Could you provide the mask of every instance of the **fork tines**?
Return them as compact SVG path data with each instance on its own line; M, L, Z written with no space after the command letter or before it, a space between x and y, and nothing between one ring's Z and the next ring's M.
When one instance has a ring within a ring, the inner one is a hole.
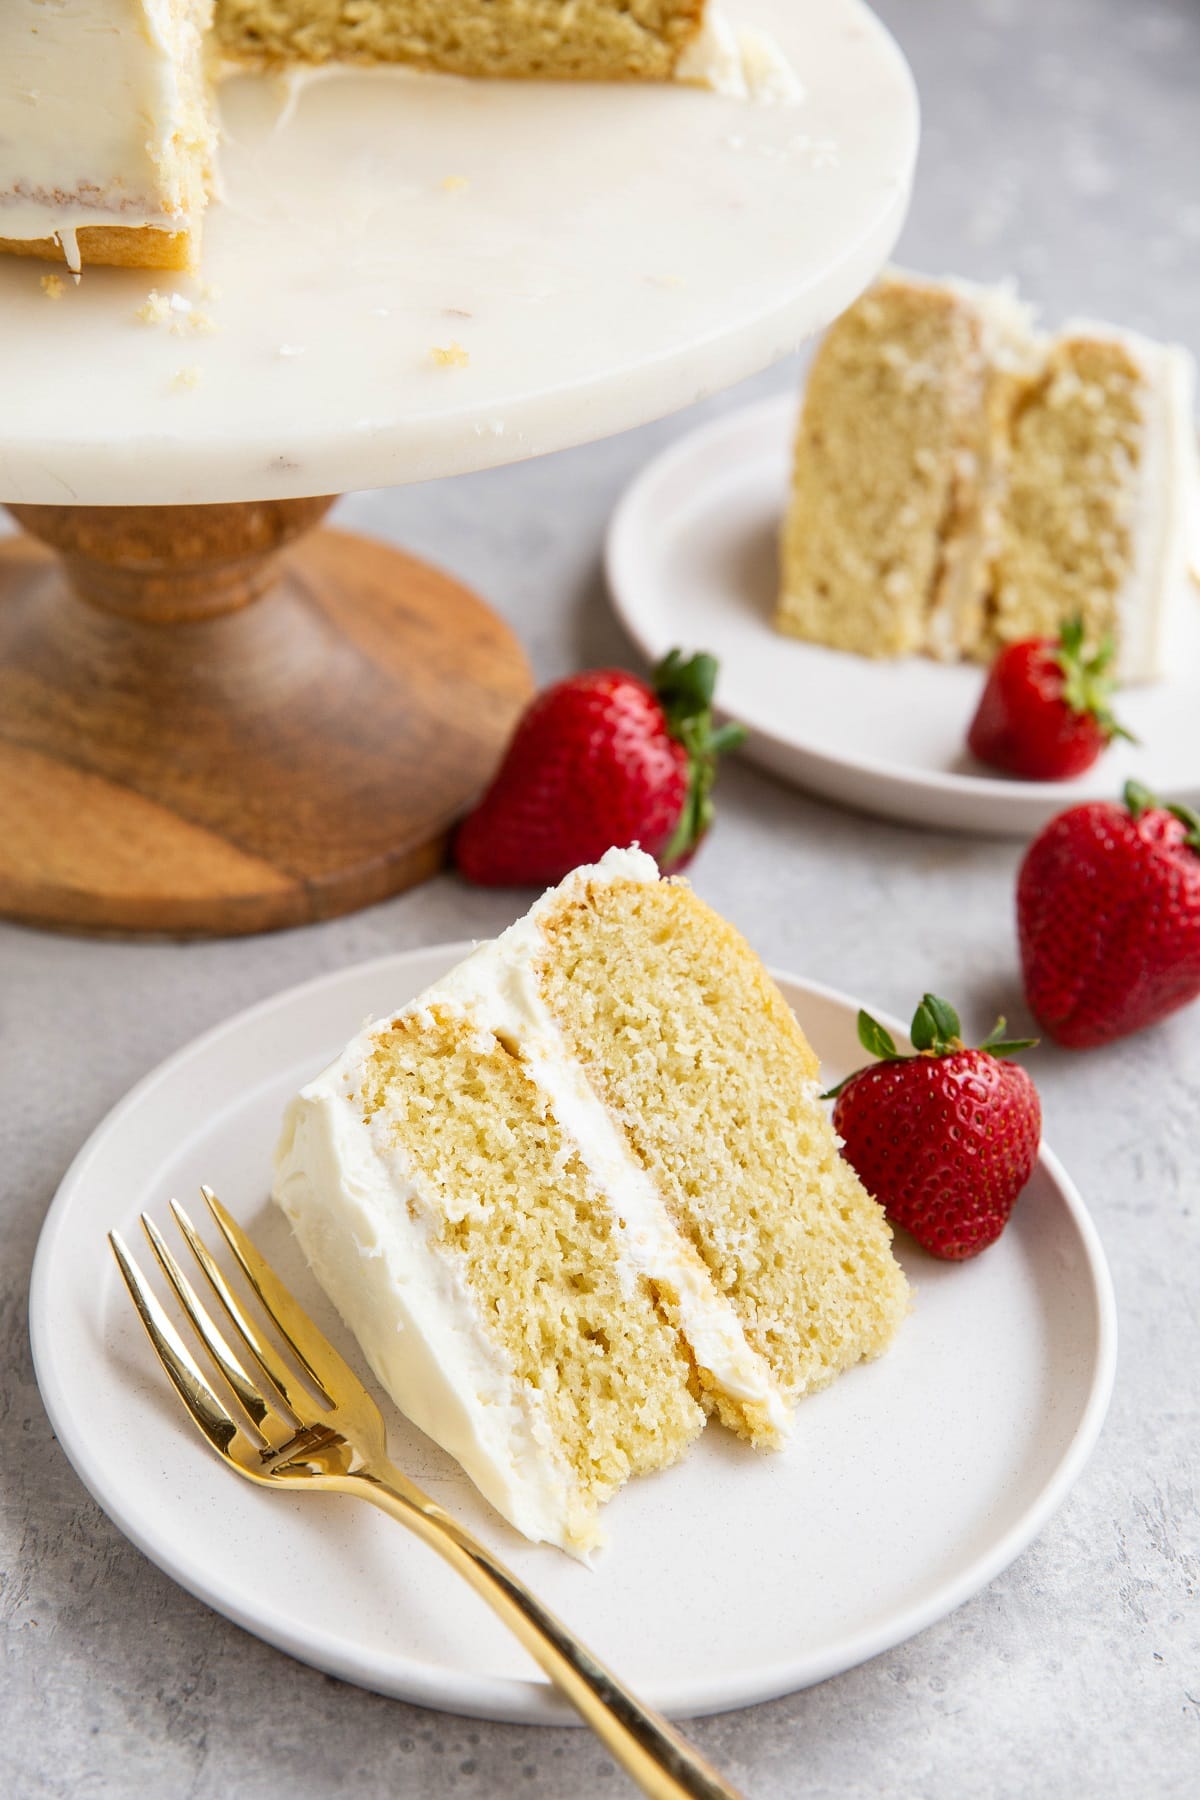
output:
M275 1332L303 1372L303 1380L237 1296L182 1206L171 1200L171 1214L231 1327L235 1350L226 1331L218 1328L152 1220L143 1212L140 1221L155 1256L183 1312L253 1428L252 1434L240 1423L197 1364L120 1235L114 1229L108 1237L132 1299L162 1365L192 1417L213 1447L239 1464L277 1454L320 1421L334 1400L328 1388L356 1380L210 1189L200 1190L216 1225Z

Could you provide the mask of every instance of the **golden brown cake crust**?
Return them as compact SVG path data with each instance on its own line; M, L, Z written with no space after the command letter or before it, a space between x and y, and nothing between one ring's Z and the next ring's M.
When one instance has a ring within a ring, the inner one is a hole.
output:
M665 81L702 27L707 0L568 0L460 0L361 0L350 10L338 0L218 0L214 30L222 55L254 65L278 66L298 62L389 62L474 77Z
M187 270L196 266L196 234L192 232L172 232L151 227L94 226L80 228L76 235L82 264ZM65 263L66 257L58 238L24 239L0 238L0 252Z

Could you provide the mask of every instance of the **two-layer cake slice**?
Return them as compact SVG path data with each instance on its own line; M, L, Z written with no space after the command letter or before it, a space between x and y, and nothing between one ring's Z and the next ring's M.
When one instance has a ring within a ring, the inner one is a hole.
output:
M682 883L660 881L651 858L625 850L571 876L523 919L394 1016L370 1027L290 1107L274 1189L316 1274L399 1407L457 1458L490 1502L527 1536L583 1553L600 1539L596 1511L630 1476L674 1462L713 1414L752 1443L773 1448L785 1439L796 1400L887 1345L909 1303L883 1214L841 1157L817 1089L817 1061L787 1006L748 946Z
M1082 616L1090 642L1112 638L1124 680L1152 680L1169 662L1173 627L1186 601L1186 574L1197 495L1192 360L1184 351L1102 325L1076 324L1057 334L1040 333L1010 290L890 273L836 322L817 351L804 394L795 444L792 493L784 524L777 625L789 635L875 658L922 653L944 660L989 660L1005 645L1030 636L1054 636L1066 620Z

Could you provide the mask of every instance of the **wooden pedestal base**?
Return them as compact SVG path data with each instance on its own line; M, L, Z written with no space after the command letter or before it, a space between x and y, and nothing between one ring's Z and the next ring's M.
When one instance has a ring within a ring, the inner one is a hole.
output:
M302 924L367 905L425 878L442 864L450 826L488 780L532 682L513 634L473 594L437 571L379 543L323 529L295 549L283 547L317 523L332 502L324 500L182 508L13 507L18 522L59 553L57 558L27 537L0 544L0 913L34 924L91 931L228 935Z

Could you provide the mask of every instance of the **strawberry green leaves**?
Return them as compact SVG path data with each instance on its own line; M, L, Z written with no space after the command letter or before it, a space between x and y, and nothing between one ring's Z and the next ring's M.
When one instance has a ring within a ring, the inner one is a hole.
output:
M980 762L1009 776L1030 780L1065 780L1080 774L1095 762L1114 737L1131 737L1115 718L1110 705L1114 684L1108 671L1114 650L1108 642L1091 652L1085 647L1083 618L1074 618L1065 625L1057 638L1029 638L1009 644L999 652L988 674L967 734L968 747Z
M1007 1039L1002 1035L1007 1028L1007 1020L1001 1014L986 1039L978 1048L984 1053L999 1058L1010 1057L1037 1046L1039 1040L1035 1038L1017 1039Z
M899 1060L901 1056L890 1033L864 1010L859 1010L857 1024L859 1041L869 1054L881 1060Z
M1085 625L1080 615L1063 624L1053 656L1063 676L1062 699L1075 715L1089 715L1097 722L1106 742L1117 736L1135 744L1137 739L1115 719L1111 705L1115 684L1109 671L1115 654L1115 646L1112 638L1105 638L1090 655L1085 646Z
M926 993L914 1014L910 1034L915 1051L941 1055L962 1047L960 1019L953 1007L945 999Z
M899 1050L890 1032L863 1009L859 1011L857 1022L858 1037L863 1048L878 1061L906 1062L921 1057L943 1057L956 1054L964 1049L959 1016L953 1006L941 996L925 993L915 1012L909 1032L914 1054L909 1055ZM1009 1057L1036 1046L1038 1039L1006 1039L1007 1020L1000 1016L984 1043L978 1046L980 1053L998 1058ZM825 1099L836 1099L860 1071L856 1071L821 1096Z
M710 827L713 817L712 793L719 755L740 746L748 736L745 727L732 721L714 728L712 712L718 668L717 660L708 653L697 653L688 659L680 649L673 649L655 668L651 681L663 710L669 732L687 753L689 775L687 795L674 831L659 859L664 871L673 868L695 848Z
M1157 797L1141 783L1130 778L1125 784L1123 792L1124 804L1135 822L1148 812L1163 810L1186 826L1187 830L1182 842L1193 850L1200 850L1200 814L1183 803L1173 803L1164 807Z

